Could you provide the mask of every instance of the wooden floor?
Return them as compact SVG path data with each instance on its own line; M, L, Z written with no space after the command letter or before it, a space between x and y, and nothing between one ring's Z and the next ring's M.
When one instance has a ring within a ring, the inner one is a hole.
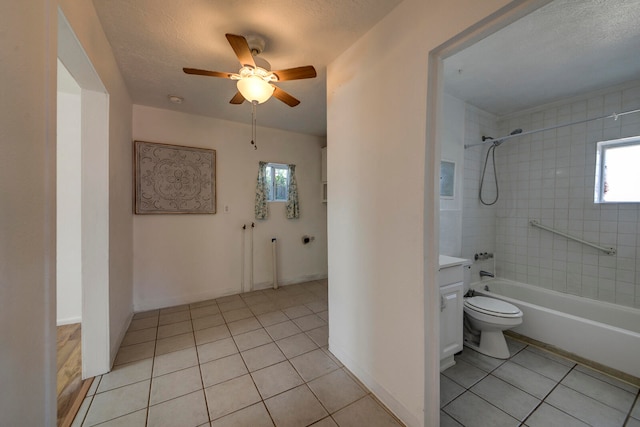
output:
M58 426L66 425L70 424L78 408L76 401L81 393L83 383L82 378L81 349L81 324L76 324L57 326L57 390Z

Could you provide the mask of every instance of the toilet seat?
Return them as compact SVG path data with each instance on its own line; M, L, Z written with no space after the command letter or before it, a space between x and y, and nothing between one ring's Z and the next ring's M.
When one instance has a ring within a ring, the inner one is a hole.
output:
M465 298L464 303L465 308L491 316L507 318L513 318L522 317L522 313L519 308L507 302L498 299L481 296L476 296L474 297Z

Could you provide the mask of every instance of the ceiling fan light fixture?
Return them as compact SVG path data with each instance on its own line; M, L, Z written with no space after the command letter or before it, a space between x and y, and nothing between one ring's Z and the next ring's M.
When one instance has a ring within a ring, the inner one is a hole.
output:
M263 79L255 74L241 79L237 81L237 88L244 98L250 102L256 102L259 104L266 102L272 95L275 89L275 87L271 85Z

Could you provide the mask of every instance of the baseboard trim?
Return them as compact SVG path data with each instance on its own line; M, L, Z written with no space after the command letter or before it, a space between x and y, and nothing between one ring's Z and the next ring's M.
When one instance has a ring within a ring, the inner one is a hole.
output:
M185 304L189 304L210 299L213 299L239 293L239 289L229 288L217 292L215 291L211 291L194 294L182 295L172 297L156 299L151 300L147 299L141 302L134 304L134 313L136 313L180 305Z
M241 293L241 287L239 284L237 287L211 291L194 294L171 297L152 300L147 300L135 303L133 308L135 313L180 305L193 303L210 299L214 299L236 294ZM328 278L327 274L317 274L313 275L301 276L297 278L279 281L279 286L285 286L317 280L323 280ZM261 290L268 289L273 287L273 281L254 283L253 290Z
M347 369L357 377L357 379L363 383L375 397L378 400L396 417L400 420L408 427L422 427L424 424L389 392L385 387L380 384L365 370L356 362L348 356L347 352L329 338L329 351L333 354L344 364Z
M119 350L133 318L134 313L132 311L129 315L128 320L124 323L124 327L120 331L115 346L111 348L109 365L110 371L113 367Z
M81 323L81 319L82 320L80 316L76 316L78 317L74 317L63 319L57 319L57 326L69 325L70 324Z
M326 274L318 274L316 275L309 275L300 277L295 279L285 280L281 280L278 282L278 286L286 286L308 282L312 281L328 279ZM273 288L273 281L254 283L254 290L261 290Z

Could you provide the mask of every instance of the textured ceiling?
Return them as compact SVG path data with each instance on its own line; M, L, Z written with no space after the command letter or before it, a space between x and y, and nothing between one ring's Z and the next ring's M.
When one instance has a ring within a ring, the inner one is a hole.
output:
M258 125L317 135L326 135L326 65L348 47L398 4L401 0L120 0L94 0L94 4L134 103L247 123L251 121L251 104L232 105L228 102L236 92L235 82L225 79L183 74L182 68L187 67L226 72L237 72L240 66L224 34L259 35L265 39L266 47L261 56L270 62L273 70L312 64L319 71L316 79L281 82L279 86L300 100L302 104L292 108L273 98L257 108ZM184 102L178 106L169 102L168 95L184 97Z
M504 115L565 98L632 80L640 79L640 0L556 0L459 53L445 60L445 91L450 94L482 109L498 115Z

